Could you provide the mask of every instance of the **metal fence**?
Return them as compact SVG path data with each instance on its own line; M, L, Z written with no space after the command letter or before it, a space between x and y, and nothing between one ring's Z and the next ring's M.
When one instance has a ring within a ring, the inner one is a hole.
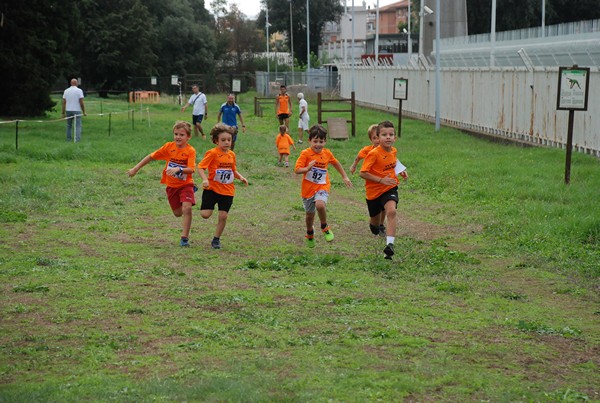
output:
M440 119L443 124L488 135L535 144L565 148L568 126L568 111L557 110L558 68L470 68L440 69ZM359 67L353 68L341 66L339 70L341 80L340 95L348 97L354 88L357 103L389 111L398 112L398 101L392 98L394 78L408 78L408 99L403 102L403 115L432 121L435 117L435 74L433 70L420 70L407 67ZM589 99L588 110L575 112L573 146L575 150L600 157L600 108L596 94L600 94L600 73L597 68L593 68L590 77Z

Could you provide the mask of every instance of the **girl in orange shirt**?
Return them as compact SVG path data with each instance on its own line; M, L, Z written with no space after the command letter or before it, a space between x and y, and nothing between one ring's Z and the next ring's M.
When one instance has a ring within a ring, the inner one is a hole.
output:
M236 155L231 149L235 129L222 123L218 123L211 130L211 140L218 146L206 152L203 159L198 165L198 172L202 180L203 193L200 211L202 218L206 219L210 218L214 210L215 205L218 205L218 220L211 246L215 249L221 249L220 238L225 227L229 211L232 205L235 192L234 177L248 185L248 180L238 172L236 166Z
M285 167L289 167L289 162L290 146L292 146L296 151L296 147L293 140L290 135L286 131L287 129L285 125L280 125L279 129L279 133L276 137L276 146L278 150L279 156L278 165L281 166L282 164L282 160L285 160Z

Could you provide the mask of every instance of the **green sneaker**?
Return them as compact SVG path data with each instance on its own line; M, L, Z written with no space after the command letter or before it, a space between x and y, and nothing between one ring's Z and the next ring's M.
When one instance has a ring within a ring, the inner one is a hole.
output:
M307 235L305 236L306 242L307 247L312 248L316 247L315 246L315 242L314 235Z
M325 239L328 243L329 242L333 241L334 237L334 235L332 231L331 231L329 227L325 227L327 228L322 229L322 231L324 234Z

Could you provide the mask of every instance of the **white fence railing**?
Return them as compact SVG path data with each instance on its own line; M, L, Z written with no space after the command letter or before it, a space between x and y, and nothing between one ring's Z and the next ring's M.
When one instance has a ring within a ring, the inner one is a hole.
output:
M458 128L519 141L562 148L566 146L568 125L568 111L557 110L558 67L548 68L498 68L442 69L440 73L440 119L442 124L454 126ZM435 70L419 70L408 67L360 67L340 66L338 72L340 76L340 96L349 97L354 86L356 99L359 104L396 112L399 104L393 97L393 78L408 78L408 98L402 105L404 115L429 120L435 119ZM600 157L600 80L600 73L597 68L593 68L590 75L588 110L575 112L573 139L573 149Z

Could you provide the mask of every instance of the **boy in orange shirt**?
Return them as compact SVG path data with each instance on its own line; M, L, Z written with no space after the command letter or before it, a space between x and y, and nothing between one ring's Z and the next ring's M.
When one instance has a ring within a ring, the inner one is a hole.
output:
M296 147L293 140L290 135L286 131L287 129L285 125L280 125L279 129L279 133L276 137L276 146L278 150L279 156L278 165L281 166L283 158L285 161L285 167L289 167L289 162L290 146L292 146L296 151Z
M279 121L280 126L281 125L285 124L287 130L289 133L289 119L292 114L292 103L291 99L287 93L287 89L285 85L280 85L280 94L276 98L275 107L275 111Z
M377 133L378 124L374 124L368 127L368 137L372 144L368 146L363 147L358 153L353 163L350 168L350 172L353 174L355 173L358 163L367 156L367 154L379 145L379 137ZM386 229L384 224L385 220L385 211L382 211L379 216L378 223L370 224L370 230L374 235L378 235L382 237L386 237Z
M183 217L183 228L180 241L180 246L189 247L189 235L192 219L192 206L195 205L194 186L192 175L195 169L196 151L189 143L192 128L188 122L178 121L173 127L174 141L166 143L160 148L142 159L136 166L126 172L131 177L135 176L140 169L153 160L163 160L167 162L162 174L161 183L166 184L166 191L171 209L176 217Z
M325 148L327 130L320 125L314 125L309 130L309 141L310 147L302 151L295 165L295 174L304 174L302 182L301 193L306 214L305 222L307 230L306 238L307 246L311 248L315 247L314 232L314 225L315 211L318 213L321 224L321 229L327 242L331 242L335 236L327 224L326 209L330 188L330 182L327 167L330 164L340 173L347 187L352 187L352 184L339 161L335 158L330 150Z
M212 141L217 146L206 152L203 159L198 165L198 172L202 180L203 193L200 211L202 218L206 219L210 218L214 210L215 205L218 205L218 220L211 244L212 248L217 249L221 248L220 238L225 227L229 211L232 205L235 192L234 177L248 185L248 180L238 172L236 166L236 155L231 149L235 129L222 123L218 123L212 129L210 134Z
M398 195L398 179L396 175L400 174L406 180L408 176L405 171L401 172L396 172L398 161L396 156L398 151L393 146L396 139L394 125L389 121L382 121L378 126L379 145L366 155L359 175L365 180L366 200L370 218L370 227L372 231L380 223L380 214L384 212L388 223L386 234L386 246L384 250L384 259L391 259L394 254L394 248Z

